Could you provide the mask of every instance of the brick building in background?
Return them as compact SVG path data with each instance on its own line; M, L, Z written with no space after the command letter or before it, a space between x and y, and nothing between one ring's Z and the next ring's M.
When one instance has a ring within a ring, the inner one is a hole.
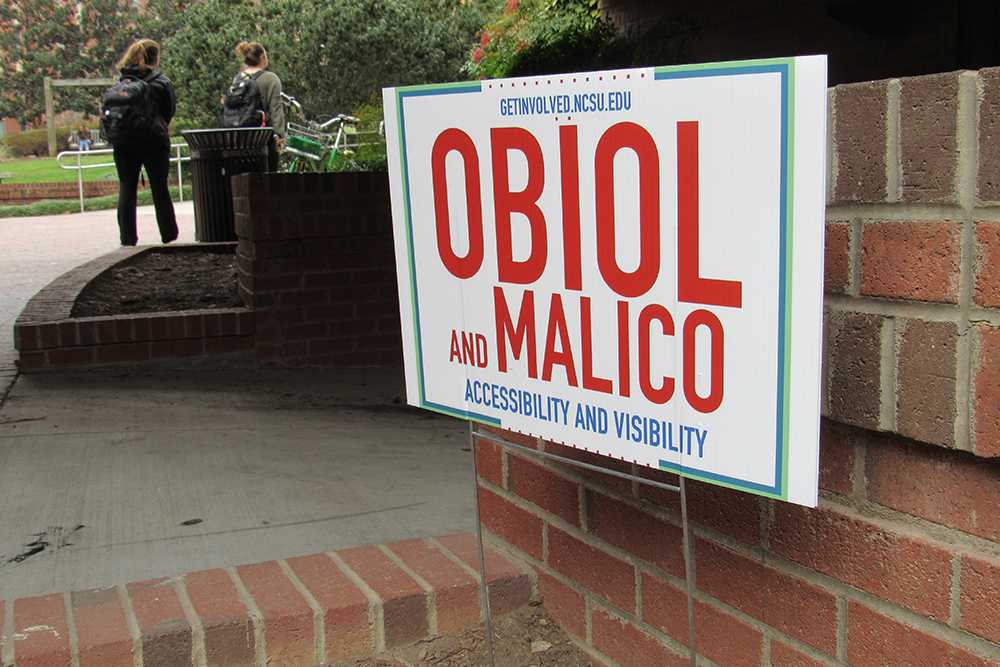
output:
M688 504L695 530L696 620L699 653L716 664L765 666L870 665L1000 665L1000 293L1000 68L841 84L830 89L824 369L819 508L808 509L691 481ZM547 609L601 663L624 665L686 665L688 634L678 498L676 494L540 459L482 440L476 442L484 527L535 568ZM941 3L925 9L914 6L891 40L875 32L862 41L839 41L856 29L832 18L837 11L858 11L862 3L787 3L788 18L778 22L765 2L711 3L712 22L692 61L830 51L832 82L951 70L971 64L996 64L994 5L969 26L972 3ZM623 29L634 29L693 4L606 0L603 7ZM503 431L506 439L570 458L670 482L672 475Z

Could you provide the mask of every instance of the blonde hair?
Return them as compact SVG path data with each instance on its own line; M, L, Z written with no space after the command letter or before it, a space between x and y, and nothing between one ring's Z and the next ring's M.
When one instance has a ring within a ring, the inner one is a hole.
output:
M242 41L235 47L235 55L246 65L252 67L257 67L267 60L267 54L262 44L255 42L250 42Z
M150 39L145 38L137 40L131 44L119 60L117 65L120 70L129 66L137 66L141 69L151 69L159 63L160 47L158 43Z

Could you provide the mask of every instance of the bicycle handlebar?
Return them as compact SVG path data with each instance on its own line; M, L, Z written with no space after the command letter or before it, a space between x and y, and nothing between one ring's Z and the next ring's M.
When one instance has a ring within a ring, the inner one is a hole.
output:
M359 123L361 119L345 114L338 114L338 115L324 122L318 126L321 129L326 129L336 124L351 123Z

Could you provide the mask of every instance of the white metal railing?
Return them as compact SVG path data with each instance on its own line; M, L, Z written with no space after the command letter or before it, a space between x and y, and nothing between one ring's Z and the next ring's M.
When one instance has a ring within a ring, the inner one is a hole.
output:
M77 178L80 208L81 213L85 211L84 200L83 169L115 167L114 161L83 164L82 157L113 154L113 148L83 151L62 151L55 157L60 168L77 171ZM175 143L170 146L173 156L168 160L177 165L179 201L183 203L183 186L182 163L190 160L190 155L182 156L180 151L188 149L188 145L184 143ZM75 163L67 165L63 161L64 157L75 158Z

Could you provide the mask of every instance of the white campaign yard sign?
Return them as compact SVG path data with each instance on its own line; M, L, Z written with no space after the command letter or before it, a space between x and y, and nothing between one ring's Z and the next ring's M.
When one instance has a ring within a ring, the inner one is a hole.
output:
M733 488L807 505L817 503L825 178L826 58L810 57L601 72L386 89L384 99L408 402L416 406L506 428Z

